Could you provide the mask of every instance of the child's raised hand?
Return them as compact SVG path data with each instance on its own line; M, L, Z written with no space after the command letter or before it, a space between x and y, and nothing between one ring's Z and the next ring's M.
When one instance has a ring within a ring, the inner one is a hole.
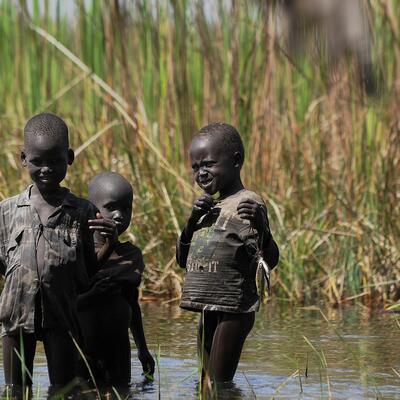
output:
M118 234L117 227L114 220L102 217L101 213L96 213L96 219L92 219L88 221L89 229L96 231L105 238L109 240L109 242L114 243L118 240Z
M204 194L195 200L189 220L192 222L196 223L202 216L206 214L211 210L214 205L214 200L211 195L207 194Z
M237 210L239 215L241 219L249 220L251 225L257 230L260 235L263 232L267 224L266 213L262 205L254 200L249 198L243 200L238 204Z

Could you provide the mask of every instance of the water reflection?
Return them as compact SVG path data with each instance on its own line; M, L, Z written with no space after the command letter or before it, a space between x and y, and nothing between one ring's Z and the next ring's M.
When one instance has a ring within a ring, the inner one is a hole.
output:
M255 326L246 343L234 384L217 388L218 399L249 399L292 398L315 399L326 398L330 395L335 399L374 399L379 398L400 399L400 379L393 370L400 371L400 356L397 350L400 334L396 315L365 312L362 308L334 309L323 310L328 323L318 310L283 307L268 305L258 313ZM160 392L163 399L198 399L198 367L196 357L196 330L198 314L182 311L176 306L162 306L158 304L144 304L142 308L148 344L157 356L159 364L154 382L146 383L141 375L141 367L134 350L132 354L132 386L129 393L130 398L147 400L157 398ZM39 344L34 369L34 398L46 398L48 380L43 348ZM4 385L4 374L0 371L0 385Z

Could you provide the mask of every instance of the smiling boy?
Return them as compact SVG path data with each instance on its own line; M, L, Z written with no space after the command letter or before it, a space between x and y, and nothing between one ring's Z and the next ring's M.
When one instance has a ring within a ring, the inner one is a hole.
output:
M266 207L260 196L244 187L240 173L244 159L244 148L239 134L233 126L223 123L213 123L202 128L194 137L191 143L189 153L196 182L206 192L195 201L190 216L177 244L177 261L186 271L181 302L181 307L193 311L204 312L199 321L198 336L199 354L203 357L204 371L213 379L220 382L232 380L235 374L245 339L253 327L258 300L255 278L258 258L261 254L271 268L276 266L279 256L278 248L270 232ZM214 200L212 195L220 194L218 200Z
M116 233L115 222L102 218L101 214L96 215L94 206L86 200L78 198L60 184L65 177L68 166L73 163L74 153L69 147L68 128L62 119L52 114L43 113L35 116L28 121L24 129L24 148L21 153L22 166L28 170L32 183L25 191L0 203L0 272L6 278L0 301L0 320L2 324L3 359L6 385L17 388L24 385L30 386L37 340L42 340L46 354L51 390L57 390L70 382L76 374L77 351L71 336L78 340L80 335L76 306L77 294L87 288L89 276L95 273L98 267L110 253ZM96 256L92 231L98 231L108 239ZM21 367L20 357L24 358L26 370Z

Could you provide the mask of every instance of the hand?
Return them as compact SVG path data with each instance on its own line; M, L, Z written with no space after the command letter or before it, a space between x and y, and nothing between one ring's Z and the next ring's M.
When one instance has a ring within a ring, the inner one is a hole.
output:
M106 238L110 243L115 243L118 239L118 234L117 227L114 220L105 218L104 219L100 213L96 213L96 219L88 220L89 229L99 232L99 234Z
M188 219L193 223L197 223L197 222L202 216L206 214L211 210L215 203L215 202L211 195L207 194L204 194L201 196L194 202L192 210L191 215Z
M148 349L147 348L145 349L138 349L138 358L142 365L143 374L148 378L152 378L154 373L155 367L155 362Z
M267 225L267 219L265 210L261 204L252 199L247 198L241 201L238 206L237 209L239 215L241 219L249 220L251 225L255 228L260 235L263 233Z

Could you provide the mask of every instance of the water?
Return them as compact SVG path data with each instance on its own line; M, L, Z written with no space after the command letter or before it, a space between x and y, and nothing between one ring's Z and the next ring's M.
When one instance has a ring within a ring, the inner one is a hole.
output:
M400 377L395 374L394 369L400 374L400 353L398 349L400 336L400 315L371 313L359 308L351 308L340 310L324 310L329 322L324 319L318 310L283 307L267 305L257 315L255 326L247 340L233 385L220 390L218 399L329 399L388 399L400 399ZM162 399L198 399L197 389L196 330L198 314L180 310L177 306L169 306L150 303L142 306L146 334L149 348L159 355L159 378L157 372L155 383L143 384L140 365L133 345L132 359L133 381L131 397L137 399L156 399L160 390ZM34 381L36 390L40 390L44 399L48 381L43 348L39 346L35 362ZM0 385L4 385L4 376L1 370ZM300 369L300 378L295 372Z

